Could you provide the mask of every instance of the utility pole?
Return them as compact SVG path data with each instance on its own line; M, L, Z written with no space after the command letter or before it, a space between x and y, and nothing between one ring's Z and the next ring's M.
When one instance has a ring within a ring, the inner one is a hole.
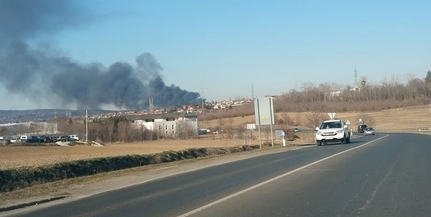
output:
M357 78L357 73L356 66L354 71L355 81L355 85L358 85Z
M252 99L254 99L254 87L252 83Z
M154 112L154 108L153 99L151 96L149 99L149 114L153 114Z
M86 120L85 118L86 126L86 142L88 142L88 110L86 110L86 116L85 114Z
M202 88L201 90L201 107L202 113L204 111L205 107L204 96L204 92Z

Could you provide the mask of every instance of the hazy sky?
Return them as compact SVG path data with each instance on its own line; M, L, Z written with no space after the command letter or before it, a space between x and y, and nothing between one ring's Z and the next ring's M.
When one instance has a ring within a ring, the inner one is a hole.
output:
M98 62L108 67L118 61L136 65L135 57L143 53L151 53L162 66L162 77L167 85L173 84L189 91L198 92L208 100L220 100L238 97L251 97L253 84L255 96L275 95L287 92L291 89L299 89L304 82L311 82L317 84L327 82L353 86L355 66L359 77L366 76L370 82L380 82L385 78L398 77L401 82L410 74L422 79L431 68L431 1L366 0L360 1L310 1L306 0L262 1L237 1L233 0L203 1L185 1L105 0L82 1L75 0L78 5L91 15L88 21L75 26L40 34L28 39L30 45L37 46L42 42L47 43L59 52L82 64ZM22 99L0 87L0 95L3 99L0 105L0 109L12 109L61 107L61 105L43 105Z

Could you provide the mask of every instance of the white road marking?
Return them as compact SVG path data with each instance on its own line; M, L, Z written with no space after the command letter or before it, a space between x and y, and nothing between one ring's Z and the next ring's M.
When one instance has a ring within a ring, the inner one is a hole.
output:
M388 178L393 172L393 170L396 164L393 164L391 168L384 178L381 180L372 193L370 199L366 200L366 202L364 206L359 209L361 211L366 211L366 209L372 202L375 198L379 189L382 185Z
M359 146L340 152L324 158L311 163L291 171L278 176L250 187L230 195L208 204L186 213L178 216L179 217L187 217L197 213L213 206L228 200L245 193L275 181L279 179L297 172L314 165L327 160L343 154L365 146L382 139L387 137L390 135L386 135L386 136L376 139Z

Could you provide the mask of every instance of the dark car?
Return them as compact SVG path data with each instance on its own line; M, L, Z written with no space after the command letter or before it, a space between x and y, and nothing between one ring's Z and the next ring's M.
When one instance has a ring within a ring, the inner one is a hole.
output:
M358 128L358 133L364 133L364 130L369 127L366 126L368 125L359 125Z
M50 143L54 141L48 136L39 136L39 142L42 143Z
M71 141L70 137L67 135L62 135L64 136L60 136L58 140L59 141L66 142L67 141Z

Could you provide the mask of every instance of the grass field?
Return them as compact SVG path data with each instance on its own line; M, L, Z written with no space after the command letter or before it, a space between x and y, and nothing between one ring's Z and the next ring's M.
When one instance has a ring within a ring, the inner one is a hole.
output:
M0 169L15 168L26 166L30 167L80 159L84 159L100 157L125 155L132 154L151 154L171 150L183 150L188 148L209 147L224 147L241 145L246 144L259 144L256 138L252 141L246 141L239 139L223 139L218 135L210 135L203 139L181 140L167 140L146 142L128 143L127 144L121 143L108 144L104 147L76 146L65 147L49 146L30 147L16 146L0 146ZM431 124L431 113L430 106L421 106L417 107L413 107L365 113L375 119L375 128L379 131L394 131L407 129L428 128ZM199 124L201 128L215 128L221 123L226 124L230 124L235 127L245 127L247 123L254 123L254 116L245 116L221 120L203 121ZM360 113L340 113L335 116L346 121L349 120L354 126L357 122L357 117ZM300 133L297 143L303 143L312 142L314 137L309 133ZM305 113L288 113L292 117L299 117Z
M352 125L356 125L358 121L357 117L361 114L365 114L375 119L375 128L379 130L389 131L403 129L426 128L431 126L431 104L426 106L420 106L410 107L373 112L359 113L361 112L355 112L337 113L335 118L350 122ZM228 119L205 121L200 122L201 128L207 128L214 129L221 125L243 126L244 128L249 123L254 123L254 115L249 116L237 117ZM288 115L294 119L299 118L303 119L299 122L302 122L306 114L305 112L289 112ZM282 113L277 113L276 116L282 117Z
M117 143L107 144L103 147L81 146L4 146L0 146L0 169L15 168L26 166L29 167L38 166L73 160L95 158L100 157L115 156L139 154L140 155L157 153L170 150L176 151L190 148L209 147L223 147L243 145L244 141L228 140L200 139L194 139L192 140L165 140L144 142L128 143Z

